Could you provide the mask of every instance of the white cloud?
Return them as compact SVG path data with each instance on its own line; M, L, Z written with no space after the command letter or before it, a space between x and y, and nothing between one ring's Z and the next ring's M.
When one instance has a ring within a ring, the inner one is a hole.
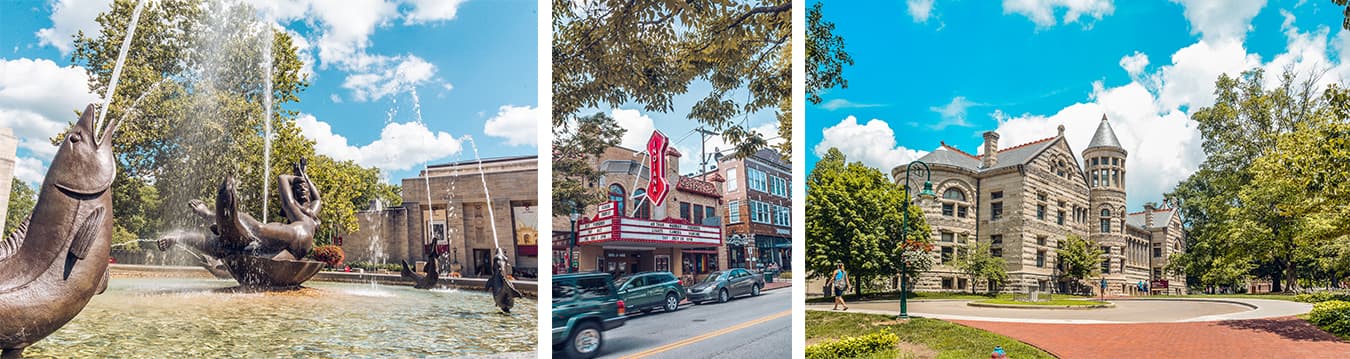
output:
M343 102L340 96L336 94L330 94L330 101L334 103L341 103Z
M1060 7L1064 9L1063 24L1078 22L1084 15L1099 20L1105 16L1113 13L1114 9L1112 0L1003 0L1003 14L1019 14L1025 16L1038 26L1036 28L1047 28L1057 24L1056 13Z
M397 56L377 60L381 63L389 62L391 66L379 65L384 69L373 72L348 75L341 87L351 90L353 99L359 102L378 100L384 97L410 90L413 87L432 82L437 69L434 65L414 55Z
M46 172L46 167L43 161L32 157L17 157L13 173L14 177L36 188L44 180Z
M366 145L358 146L349 145L347 138L341 135L333 133L331 126L309 114L302 113L297 117L296 121L303 135L314 140L316 152L336 158L351 159L363 166L379 168L384 171L398 171L411 169L420 166L424 163L441 159L460 152L462 148L462 142L448 133L439 131L434 133L422 124L417 122L399 123L388 123L382 130L379 138Z
M1214 100L1213 90L1215 82L1220 75L1225 73L1235 77L1243 71L1254 67L1260 64L1260 55L1248 54L1243 46L1238 40L1230 39L1214 43L1207 40L1203 40L1179 50L1171 56L1172 63L1160 69L1157 80L1161 83L1161 92L1159 100L1163 108L1179 107L1188 110L1212 104Z
M97 36L99 27L95 20L97 15L110 9L110 1L104 0L55 0L50 3L52 27L40 29L35 35L39 40L39 44L45 46L50 45L59 50L63 56L69 55L73 48L73 36L81 31L87 36Z
M500 107L498 112L484 124L484 133L490 136L498 137L506 139L506 144L513 146L523 145L536 146L538 123L549 117L547 112L542 109L529 106L516 106L506 105Z
M1141 52L1137 51L1132 54L1122 57L1119 64L1133 78L1138 78L1145 70L1149 63L1149 59L1147 55Z
M464 0L410 0L413 9L406 16L406 24L417 24L429 22L449 20L454 19L457 14L458 7L463 4Z
M925 23L931 17L933 8L934 0L906 0L907 11L914 21L920 23Z
M935 130L941 130L949 126L968 127L973 126L966 121L967 109L981 104L972 102L961 96L955 96L948 105L930 107L931 111L936 112L941 115L941 120L929 127Z
M1251 21L1266 4L1266 0L1171 0L1182 5L1184 9L1184 15L1191 25L1191 34L1200 34L1204 40L1214 41L1227 40L1242 40L1251 28Z
M0 59L0 127L10 127L19 141L18 147L29 151L29 156L21 157L15 172L22 174L20 178L31 183L40 182L45 173L44 163L49 162L58 149L48 141L79 118L75 111L81 111L88 104L100 101L97 96L89 92L87 86L88 76L83 69L74 67L62 67L49 60L20 58L13 60Z
M879 107L884 105L878 104L873 104L855 103L845 99L840 98L829 100L819 106L830 111L834 111L839 109L856 108L862 108Z
M611 114L619 126L627 130L622 137L620 141L620 146L639 151L644 150L652 132L655 130L654 121L649 117L641 113L641 111L632 109L612 109ZM668 136L675 136L676 134L668 133L664 134ZM672 138L673 141L679 138Z
M889 177L891 169L901 164L907 163L926 155L926 151L911 150L901 146L897 146L895 133L886 122L876 119L869 120L866 124L859 125L855 116L848 116L837 124L823 129L823 140L812 149L817 156L822 156L831 148L838 148L846 157L850 161L860 161L867 166L879 169Z

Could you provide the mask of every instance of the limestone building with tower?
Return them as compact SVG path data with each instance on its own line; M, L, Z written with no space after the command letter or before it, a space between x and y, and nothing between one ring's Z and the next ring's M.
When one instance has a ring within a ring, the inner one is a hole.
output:
M1137 295L1145 293L1185 293L1185 276L1164 272L1170 256L1184 251L1184 237L1177 208L1148 204L1141 211L1130 213L1126 206L1128 152L1122 147L1105 115L1082 153L1073 153L1061 125L1054 136L1000 149L998 133L986 131L980 155L967 153L944 143L918 160L930 165L935 196L928 198L916 195L911 199L922 208L932 232L934 267L915 281L915 291L986 291L986 282L970 283L970 276L957 268L954 261L977 243L989 243L991 255L1004 259L1008 278L1001 292L1024 292L1029 290L1065 292L1071 285L1062 275L1055 249L1071 233L1099 245L1105 254L1100 264L1101 277L1089 279L1095 291L1101 279L1105 279L1109 294ZM900 165L891 171L898 184L904 185L905 167Z
M18 141L11 128L0 128L0 223L6 220L8 213L8 206L16 163L17 157L17 147Z

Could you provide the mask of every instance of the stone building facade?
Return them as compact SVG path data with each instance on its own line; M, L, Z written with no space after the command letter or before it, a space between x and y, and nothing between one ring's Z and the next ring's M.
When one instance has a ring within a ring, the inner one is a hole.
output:
M728 157L719 160L716 172L725 181L724 190L727 217L727 262L730 267L762 269L771 264L785 270L791 269L791 168L779 152L769 149L761 149L752 156L743 159Z
M10 128L0 128L0 204L7 204L9 201L17 156L17 147L18 141ZM7 206L0 206L0 222L4 222L7 217Z
M982 283L971 283L969 277L958 269L955 261L977 243L989 244L991 254L1004 260L1009 278L1002 291L1065 291L1069 284L1061 277L1055 251L1070 233L1090 240L1103 248L1102 279L1106 279L1108 293L1138 295L1153 280L1167 280L1172 293L1185 290L1184 276L1166 274L1163 270L1170 255L1184 251L1180 220L1175 209L1150 207L1139 213L1126 213L1126 151L1121 147L1105 115L1080 160L1070 148L1061 125L1056 136L999 149L997 132L985 132L981 155L973 155L943 143L934 151L919 159L930 166L935 195L932 199L915 196L915 204L921 206L932 232L934 268L916 281L916 290L943 291L985 291ZM905 167L893 168L892 176L903 186ZM922 179L912 179L910 183L922 183Z
M683 155L672 148L665 151L667 180L673 187L662 205L656 206L644 198L650 174L644 152L617 146L607 149L593 160L593 166L602 172L600 179L589 185L605 189L609 199L624 217L646 220L665 220L678 219L684 222L716 227L719 233L725 233L722 218L725 205L722 196L724 180L716 173L701 178L679 175L679 158ZM609 272L618 275L648 271L669 271L680 277L695 278L728 267L728 256L720 234L716 245L703 245L695 246L660 240L619 240L603 243L570 245L573 237L572 226L568 213L553 213L553 269L555 273L567 272L567 265L562 258L574 258L579 272ZM578 209L581 222L598 217L598 206Z
M537 155L482 159L482 177L477 159L430 166L415 177L403 179L401 184L403 205L386 208L379 204L357 213L361 230L344 236L342 246L349 261L396 263L401 259L411 262L425 260L430 252L439 255L445 270L456 271L467 277L485 277L489 274L492 256L499 245L511 260L516 277L535 277L538 269L538 224ZM484 192L484 180L488 191Z

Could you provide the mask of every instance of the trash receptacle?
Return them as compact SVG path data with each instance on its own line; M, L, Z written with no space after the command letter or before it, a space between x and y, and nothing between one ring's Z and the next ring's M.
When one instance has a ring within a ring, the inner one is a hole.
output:
M774 282L774 277L776 273L772 272L767 272L767 271L763 273L765 283L770 283Z

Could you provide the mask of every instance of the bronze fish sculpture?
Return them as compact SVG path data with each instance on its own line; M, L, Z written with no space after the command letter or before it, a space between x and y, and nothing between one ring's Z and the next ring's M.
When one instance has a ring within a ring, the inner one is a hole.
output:
M493 293L494 301L498 308L504 312L509 314L514 305L514 298L524 297L505 276L507 272L507 257L499 250L497 255L493 258L493 264L491 274L486 284L487 289Z
M76 316L94 296L106 289L113 219L111 186L116 174L116 165L112 148L112 139L118 124L117 120L111 120L101 132L96 127L94 105L89 105L61 143L40 188L37 202L30 217L16 231L0 241L0 347L3 357L20 357L24 349L59 329Z
M419 274L414 271L404 259L402 262L402 277L412 279L415 283L414 288L421 289L431 289L436 287L439 274L436 259L437 255L432 255L425 265L423 269L426 274Z

